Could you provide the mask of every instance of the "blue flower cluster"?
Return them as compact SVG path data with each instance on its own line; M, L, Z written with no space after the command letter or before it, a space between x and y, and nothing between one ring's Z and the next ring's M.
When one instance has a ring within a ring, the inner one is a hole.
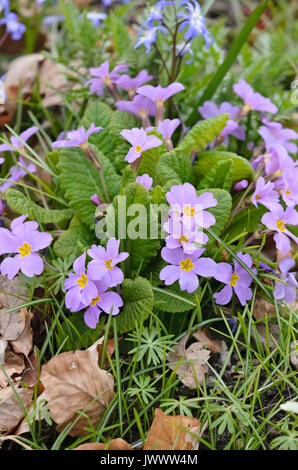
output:
M177 13L176 22L179 26L179 32L180 32L186 29L184 36L184 41L181 45L177 44L177 50L178 54L183 56L189 53L192 57L191 45L190 43L193 38L199 35L203 36L207 48L215 41L206 26L206 19L202 14L200 4L195 0L188 1L182 0L177 2L173 1L159 0L154 6L150 8L146 21L141 27L138 33L139 37L135 45L135 49L142 45L146 46L146 53L149 53L152 45L156 43L157 35L159 31L166 35L167 31L164 19L164 13L165 7L171 5L174 7L183 7L185 11ZM191 63L190 59L187 63Z
M12 40L17 40L21 39L26 30L25 25L20 22L16 13L10 11L10 5L9 0L0 0L0 12L4 13L4 18L0 19L0 26L5 25L6 27L6 33L11 35Z

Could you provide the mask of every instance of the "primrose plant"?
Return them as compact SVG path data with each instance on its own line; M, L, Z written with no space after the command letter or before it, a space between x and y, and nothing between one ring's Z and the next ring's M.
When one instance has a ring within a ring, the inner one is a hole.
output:
M163 350L171 348L171 337L154 334L145 323L151 314L178 312L181 298L185 300L181 311L188 312L196 305L225 305L227 309L241 311L251 299L256 288L262 289L267 299L285 306L296 299L295 259L293 250L298 241L296 227L298 220L297 164L295 160L297 132L280 122L284 116L272 97L264 96L247 81L243 71L234 83L224 83L225 102L220 100L220 93L206 97L191 83L187 68L199 60L202 48L205 54L216 54L217 39L198 1L159 1L144 13L139 22L143 26L125 44L131 43L129 54L119 54L119 40L113 54L103 40L101 60L96 54L91 64L82 70L79 82L84 100L74 104L75 113L52 134L51 147L42 159L32 148L41 141L45 150L48 144L41 139L46 130L30 125L18 135L3 134L0 147L1 191L0 212L3 221L0 231L1 274L12 280L20 271L26 279L43 275L55 293L65 300L66 315L81 315L89 329L99 328L113 316L120 334L143 327L140 361L145 357L155 365L163 359ZM24 32L7 6L2 23L14 39ZM104 16L99 25L104 36L110 9L118 2L104 2ZM272 239L275 256L268 260L264 246ZM49 179L40 184L40 170L48 171ZM140 382L131 390L148 386ZM185 105L192 96L192 109ZM8 226L12 212L17 215ZM150 354L151 342L155 353Z

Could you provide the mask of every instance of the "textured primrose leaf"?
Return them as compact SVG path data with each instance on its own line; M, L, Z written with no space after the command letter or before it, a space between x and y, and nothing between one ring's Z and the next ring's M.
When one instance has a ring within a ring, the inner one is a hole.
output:
M152 288L150 282L146 279L139 277L133 280L131 279L125 279L123 282L121 296L123 300L124 306L123 310L116 318L118 330L120 334L125 333L134 329L147 319L153 309L154 299Z
M183 140L176 149L177 152L183 152L189 155L194 151L198 152L203 149L217 137L221 132L226 125L228 120L229 114L221 114L219 115L202 121L197 124L188 132Z
M264 214L267 210L265 207L261 206L257 207L253 206L249 206L241 211L234 217L232 222L230 226L229 226L225 235L225 240L231 240L241 234L249 233L253 233L257 230L259 225L261 225L261 219Z
M58 166L60 173L58 177L60 183L65 192L66 197L73 208L81 218L83 222L90 226L94 226L94 220L95 208L90 199L92 195L96 194L106 202L106 192L101 179L99 172L89 160L81 149L75 148L66 148L60 150L60 156ZM102 167L102 174L107 190L110 202L119 191L121 183L121 178L116 172L113 166L107 158L95 147L90 145L97 157Z
M123 194L126 198L126 207L123 206L123 199L115 198L113 205L115 210L116 226L116 238L120 238L123 232L120 226L121 221L123 221L126 235L122 242L122 250L131 253L127 262L132 273L136 272L141 265L143 268L156 256L162 242L158 239L150 239L150 197L148 192L144 186L137 182L134 182L127 185L124 189ZM137 232L144 231L144 238L131 239L128 233L132 227L136 218L139 218L139 223L137 223L135 230ZM144 212L143 216L137 209L135 213L130 213L130 207L137 204Z
M11 188L7 190L6 195L7 202L10 208L19 214L23 215L28 214L29 218L41 223L53 223L58 224L62 222L70 219L74 214L73 209L48 210L40 206L36 203L30 199L24 194L18 190Z
M78 256L83 252L85 248L89 247L96 237L92 237L92 232L82 225L76 225L63 232L62 234L54 244L54 251L57 256L61 258L66 258L73 254L77 254Z
M225 161L220 161L215 164L209 168L206 172L205 176L199 181L198 189L209 188L207 187L221 188L226 190L230 192L232 186L234 173L233 162L229 160Z
M95 145L112 163L115 159L115 155L114 151L115 147L113 139L111 135L108 127L114 113L110 107L106 104L98 101L91 103L87 108L82 119L81 124L87 131L93 122L97 126L103 127L103 129L97 133L91 135L88 140L88 143Z
M172 184L182 184L186 182L193 183L193 170L191 165L190 158L184 153L173 150L168 152L161 156L157 164L157 168L158 180L159 184L164 185L170 180L172 181Z
M195 293L190 294L185 291L181 291L178 283L176 283L171 286L167 286L166 288L153 287L154 297L154 301L159 311L174 313L183 313L195 308L197 304L196 303L195 294L199 294L200 290L199 288Z
M211 151L201 152L198 154L198 158L194 165L194 169L195 179L197 183L200 183L200 179L204 177L208 171L216 166L220 162L225 162L230 161L233 165L233 183L242 179L252 179L254 175L253 169L249 161L242 157L236 154L231 152L214 150L209 150Z
M230 195L226 190L217 188L207 188L203 190L197 191L197 195L199 196L205 192L211 192L214 196L217 201L217 206L209 208L205 210L213 214L216 220L216 224L211 227L215 234L219 234L221 233L228 221L230 216L232 205L232 199Z

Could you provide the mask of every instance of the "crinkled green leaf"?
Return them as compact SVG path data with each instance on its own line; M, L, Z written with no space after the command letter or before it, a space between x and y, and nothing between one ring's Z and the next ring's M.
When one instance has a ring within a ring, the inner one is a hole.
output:
M60 150L60 156L58 166L60 173L58 177L60 183L70 204L75 210L81 218L83 222L92 227L94 223L95 208L90 199L92 195L97 194L100 198L106 202L106 193L98 169L96 169L81 149L75 148L65 148ZM116 172L109 160L96 148L91 145L91 149L95 152L102 168L102 176L104 180L110 200L118 193L121 183L121 178Z
M93 237L91 232L84 226L80 225L76 225L63 232L62 234L54 244L54 251L57 256L63 258L69 257L70 255L75 254L79 255L94 241L95 237Z
M143 323L148 317L152 311L154 302L154 298L152 288L150 282L142 277L139 277L134 280L130 279L125 279L123 282L121 295L124 305L123 311L117 316L117 327L120 334L122 334L132 330Z
M30 199L24 194L18 190L11 188L7 190L6 195L7 202L10 208L19 214L28 214L28 217L42 223L51 223L58 224L62 222L70 219L74 214L73 209L49 210L42 207Z
M204 177L199 181L198 189L209 188L207 187L221 188L226 190L230 192L232 186L234 173L233 162L229 160L225 161L220 161L209 168L206 173Z
M182 184L186 182L193 183L193 170L191 165L190 158L186 154L175 150L171 150L173 151L168 152L161 156L158 162L157 167L158 180L159 184L164 185L171 180L173 184Z
M205 192L209 192L213 194L218 203L215 207L208 208L207 211L213 214L216 220L216 224L212 226L212 230L217 234L221 233L228 221L230 216L232 205L232 199L230 195L226 190L217 188L209 188L202 190L196 192L198 196Z
M198 184L200 179L205 176L208 171L213 168L220 162L225 162L230 161L233 165L233 183L242 179L252 179L254 175L253 169L249 161L242 157L236 154L231 152L214 150L209 150L211 151L201 152L198 154L198 158L194 165L194 169L195 179Z
M183 140L176 149L177 152L183 152L189 155L194 151L198 152L203 149L217 137L221 132L226 125L228 120L229 114L222 114L215 117L210 118L202 121L197 124L188 132Z

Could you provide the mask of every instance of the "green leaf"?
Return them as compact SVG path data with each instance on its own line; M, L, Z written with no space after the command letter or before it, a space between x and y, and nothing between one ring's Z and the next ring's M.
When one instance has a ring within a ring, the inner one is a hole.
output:
M19 214L28 214L28 217L37 221L41 223L51 223L58 224L62 222L70 219L73 215L73 209L50 210L43 208L33 201L20 191L11 188L7 190L6 195L7 202L10 208Z
M233 166L233 183L242 179L250 179L254 177L254 172L252 167L249 161L242 157L236 154L231 152L214 150L209 150L211 151L201 152L198 154L198 158L194 165L194 169L195 179L198 183L200 178L204 177L209 170L215 167L218 162L224 162L228 161L232 162Z
M163 288L153 287L154 297L154 301L157 305L158 310L165 312L176 313L180 313L189 311L197 306L195 297L195 293L190 294L186 292L181 290L178 283L176 283L169 287ZM199 290L195 292L198 294Z
M81 149L76 148L60 149L60 156L58 166L60 173L58 177L60 183L65 192L65 196L69 200L70 204L80 216L83 222L90 226L94 226L94 220L95 208L90 199L92 195L96 194L106 202L106 191L99 172L92 164ZM102 168L102 177L105 182L110 201L120 189L121 179L117 174L109 160L99 151L91 145L90 147L94 150Z
M127 185L124 189L123 194L126 198L126 207L123 206L123 198L118 197L114 200L113 204L115 211L116 229L116 238L122 238L122 250L129 252L130 256L126 262L131 272L136 272L140 266L145 267L157 253L160 248L161 241L158 239L150 239L150 197L148 192L144 186L137 182L134 182ZM138 223L134 231L143 233L142 238L131 239L131 234L129 233L131 226L138 218ZM131 206L139 204L143 213L139 213L138 210L134 214L128 215ZM123 230L118 224L125 218ZM119 213L121 217L119 222Z
M158 162L157 167L158 181L161 185L165 185L171 179L173 184L182 184L186 182L193 183L193 173L190 158L184 153L173 150L168 152L161 156Z
M139 276L136 280L127 279L123 280L121 296L124 304L124 309L117 317L117 327L120 334L122 334L135 329L136 325L141 325L148 317L152 311L154 302L153 292L149 281Z
M94 239L95 239L87 228L82 225L76 225L63 232L62 234L54 244L54 251L57 256L61 258L66 258L73 254L79 255L83 252L85 248L89 247Z
M198 186L198 189L208 188L209 187L220 188L224 189L229 192L230 192L232 186L234 170L233 166L233 162L229 160L225 161L220 161L212 166L207 171L205 175L201 180Z
M148 150L143 153L142 156L141 162L138 171L138 175L142 175L146 173L151 177L153 178L154 183L156 183L157 179L157 165L160 158L160 157L164 151L162 153L160 147L156 147Z
M268 0L265 0L255 9L246 22L243 27L239 34L232 45L230 50L226 58L217 71L203 94L200 99L198 105L194 107L194 110L190 116L187 121L187 126L192 126L200 117L197 107L203 104L206 100L211 100L216 91L218 87L222 82L225 76L235 61L240 51L246 42L249 35L255 26L258 22L261 16L267 7L268 3Z
M214 215L216 222L212 227L212 229L216 234L220 234L224 228L229 219L232 206L232 199L230 195L226 190L217 188L209 188L202 190L196 192L199 197L202 193L208 192L212 193L217 201L217 206L206 209L206 210Z
M114 113L110 107L106 104L100 101L96 101L91 103L87 108L80 124L86 129L90 129L89 128L93 122L96 126L103 127L103 129L97 133L91 135L88 140L88 143L94 145L113 163L115 159L115 146L113 138L110 134L109 127L110 122Z
M261 206L257 207L253 206L249 206L238 213L233 219L233 220L227 229L225 236L226 241L236 238L238 235L246 233L253 233L257 231L259 225L261 225L261 219L264 214L267 210L265 207Z
M226 125L228 120L229 116L228 114L220 114L218 116L203 120L194 126L186 135L183 141L179 145L176 149L177 152L181 152L185 153L190 156L193 151L197 151L198 152L203 149L217 137L221 132Z

